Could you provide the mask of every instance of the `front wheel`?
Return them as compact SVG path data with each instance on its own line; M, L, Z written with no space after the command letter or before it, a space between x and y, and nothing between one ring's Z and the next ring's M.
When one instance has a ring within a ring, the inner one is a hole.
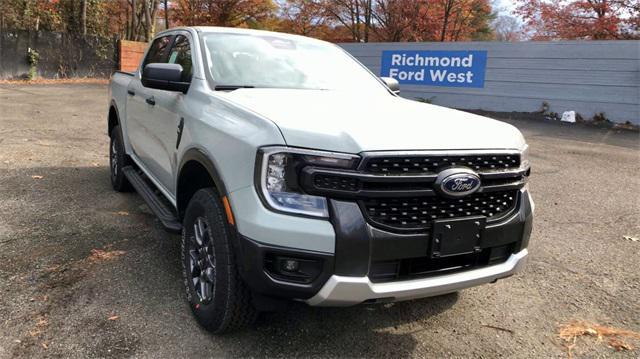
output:
M251 302L251 293L240 277L231 243L235 234L227 223L219 196L212 188L198 190L190 201L184 216L182 235L182 260L184 281L188 302L198 323L212 333L222 333L240 329L252 324L258 315Z

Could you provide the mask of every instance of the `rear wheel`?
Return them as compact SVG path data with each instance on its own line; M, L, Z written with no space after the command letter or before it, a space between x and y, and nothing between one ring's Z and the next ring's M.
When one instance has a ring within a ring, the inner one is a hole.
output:
M124 145L122 139L122 135L119 126L115 126L112 130L110 134L110 176L113 189L119 192L128 192L132 190L131 186L121 169L131 164L131 160L126 154L124 150Z
M198 323L212 333L223 333L243 328L254 322L258 314L251 302L251 293L240 277L231 243L235 234L227 223L224 211L219 197L213 189L202 189L195 193L186 210L182 229L182 260L184 281L188 302Z

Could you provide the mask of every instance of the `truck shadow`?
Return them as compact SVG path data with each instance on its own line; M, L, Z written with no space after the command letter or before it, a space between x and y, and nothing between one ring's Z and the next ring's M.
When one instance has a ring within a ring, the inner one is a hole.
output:
M137 195L117 193L112 190L109 181L109 169L105 166L90 167L46 167L0 170L0 209L6 213L15 213L0 223L0 273L29 273L36 285L50 277L43 268L90 263L86 259L94 249L122 250L125 254L112 261L73 271L61 272L57 287L48 283L46 294L50 302L66 304L51 307L47 315L79 321L86 320L82 302L69 299L78 297L108 308L115 302L127 302L129 306L116 309L122 316L122 324L134 329L125 333L136 338L136 345L145 346L143 338L153 336L153 328L161 327L178 341L197 341L218 350L220 356L306 356L374 357L383 356L403 357L412 354L418 344L415 333L432 330L423 325L430 318L448 310L459 299L457 294L385 305L363 305L346 308L314 308L293 301L286 311L263 314L254 328L224 336L213 336L198 327L184 300L181 272L179 236L166 233ZM29 291L28 287L20 285L16 291ZM67 325L61 322L60 329L50 327L52 331L62 330ZM36 353L34 347L25 349L27 353ZM127 293L139 293L133 298ZM158 318L157 313L166 313Z
M448 310L458 301L458 293L436 297L384 305L362 305L345 308L317 308L294 302L286 312L264 314L257 324L256 330L262 338L260 351L266 357L279 352L299 356L319 356L334 355L344 357L406 357L411 355L418 343L414 334L435 329L425 327L425 323L430 318ZM281 338L286 340L273 340L268 338Z

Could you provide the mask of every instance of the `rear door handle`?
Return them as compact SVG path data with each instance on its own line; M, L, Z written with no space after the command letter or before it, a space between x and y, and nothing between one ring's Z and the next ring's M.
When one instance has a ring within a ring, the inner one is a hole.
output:
M133 96L135 96L135 92L132 90L127 90L128 95Z
M149 98L148 98L145 100L147 104L148 104L152 106L156 105L155 104L155 100L153 96Z

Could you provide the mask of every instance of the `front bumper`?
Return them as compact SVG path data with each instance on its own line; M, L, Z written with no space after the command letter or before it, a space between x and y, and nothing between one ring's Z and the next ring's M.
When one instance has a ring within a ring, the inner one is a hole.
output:
M316 295L306 301L307 304L314 306L348 306L366 302L388 302L408 300L445 294L454 292L467 288L495 281L502 278L508 277L518 272L525 263L528 251L525 249L511 255L507 261L497 265L451 274L428 278L404 281L383 283L372 283L368 277L349 277L333 275Z
M366 302L398 301L439 295L490 282L513 275L521 269L527 256L527 248L532 227L534 204L526 188L520 190L517 209L507 218L487 225L482 233L480 257L484 256L485 261L459 270L435 272L419 277L408 277L385 280L376 279L378 265L393 261L411 261L423 259L428 253L430 233L398 234L379 230L366 222L359 207L353 202L331 200L332 222L287 216L295 221L288 235L279 235L271 241L270 224L275 226L277 235L287 231L285 220L261 222L261 226L245 226L238 220L240 235L236 246L240 260L240 272L244 280L254 292L265 296L301 300L311 305L326 306L346 306ZM277 257L296 258L313 261L318 264L312 278L306 282L293 282L275 272L270 265ZM313 235L305 236L301 234L306 230L312 233L325 223L334 234L331 247L322 245L324 250L318 250L319 244L327 240L328 234L324 236ZM244 216L245 221L252 221L254 216ZM245 202L255 205L261 202L251 202L250 198ZM243 214L236 212L236 218L241 218ZM315 241L313 246L305 245ZM310 225L302 227L302 222Z

